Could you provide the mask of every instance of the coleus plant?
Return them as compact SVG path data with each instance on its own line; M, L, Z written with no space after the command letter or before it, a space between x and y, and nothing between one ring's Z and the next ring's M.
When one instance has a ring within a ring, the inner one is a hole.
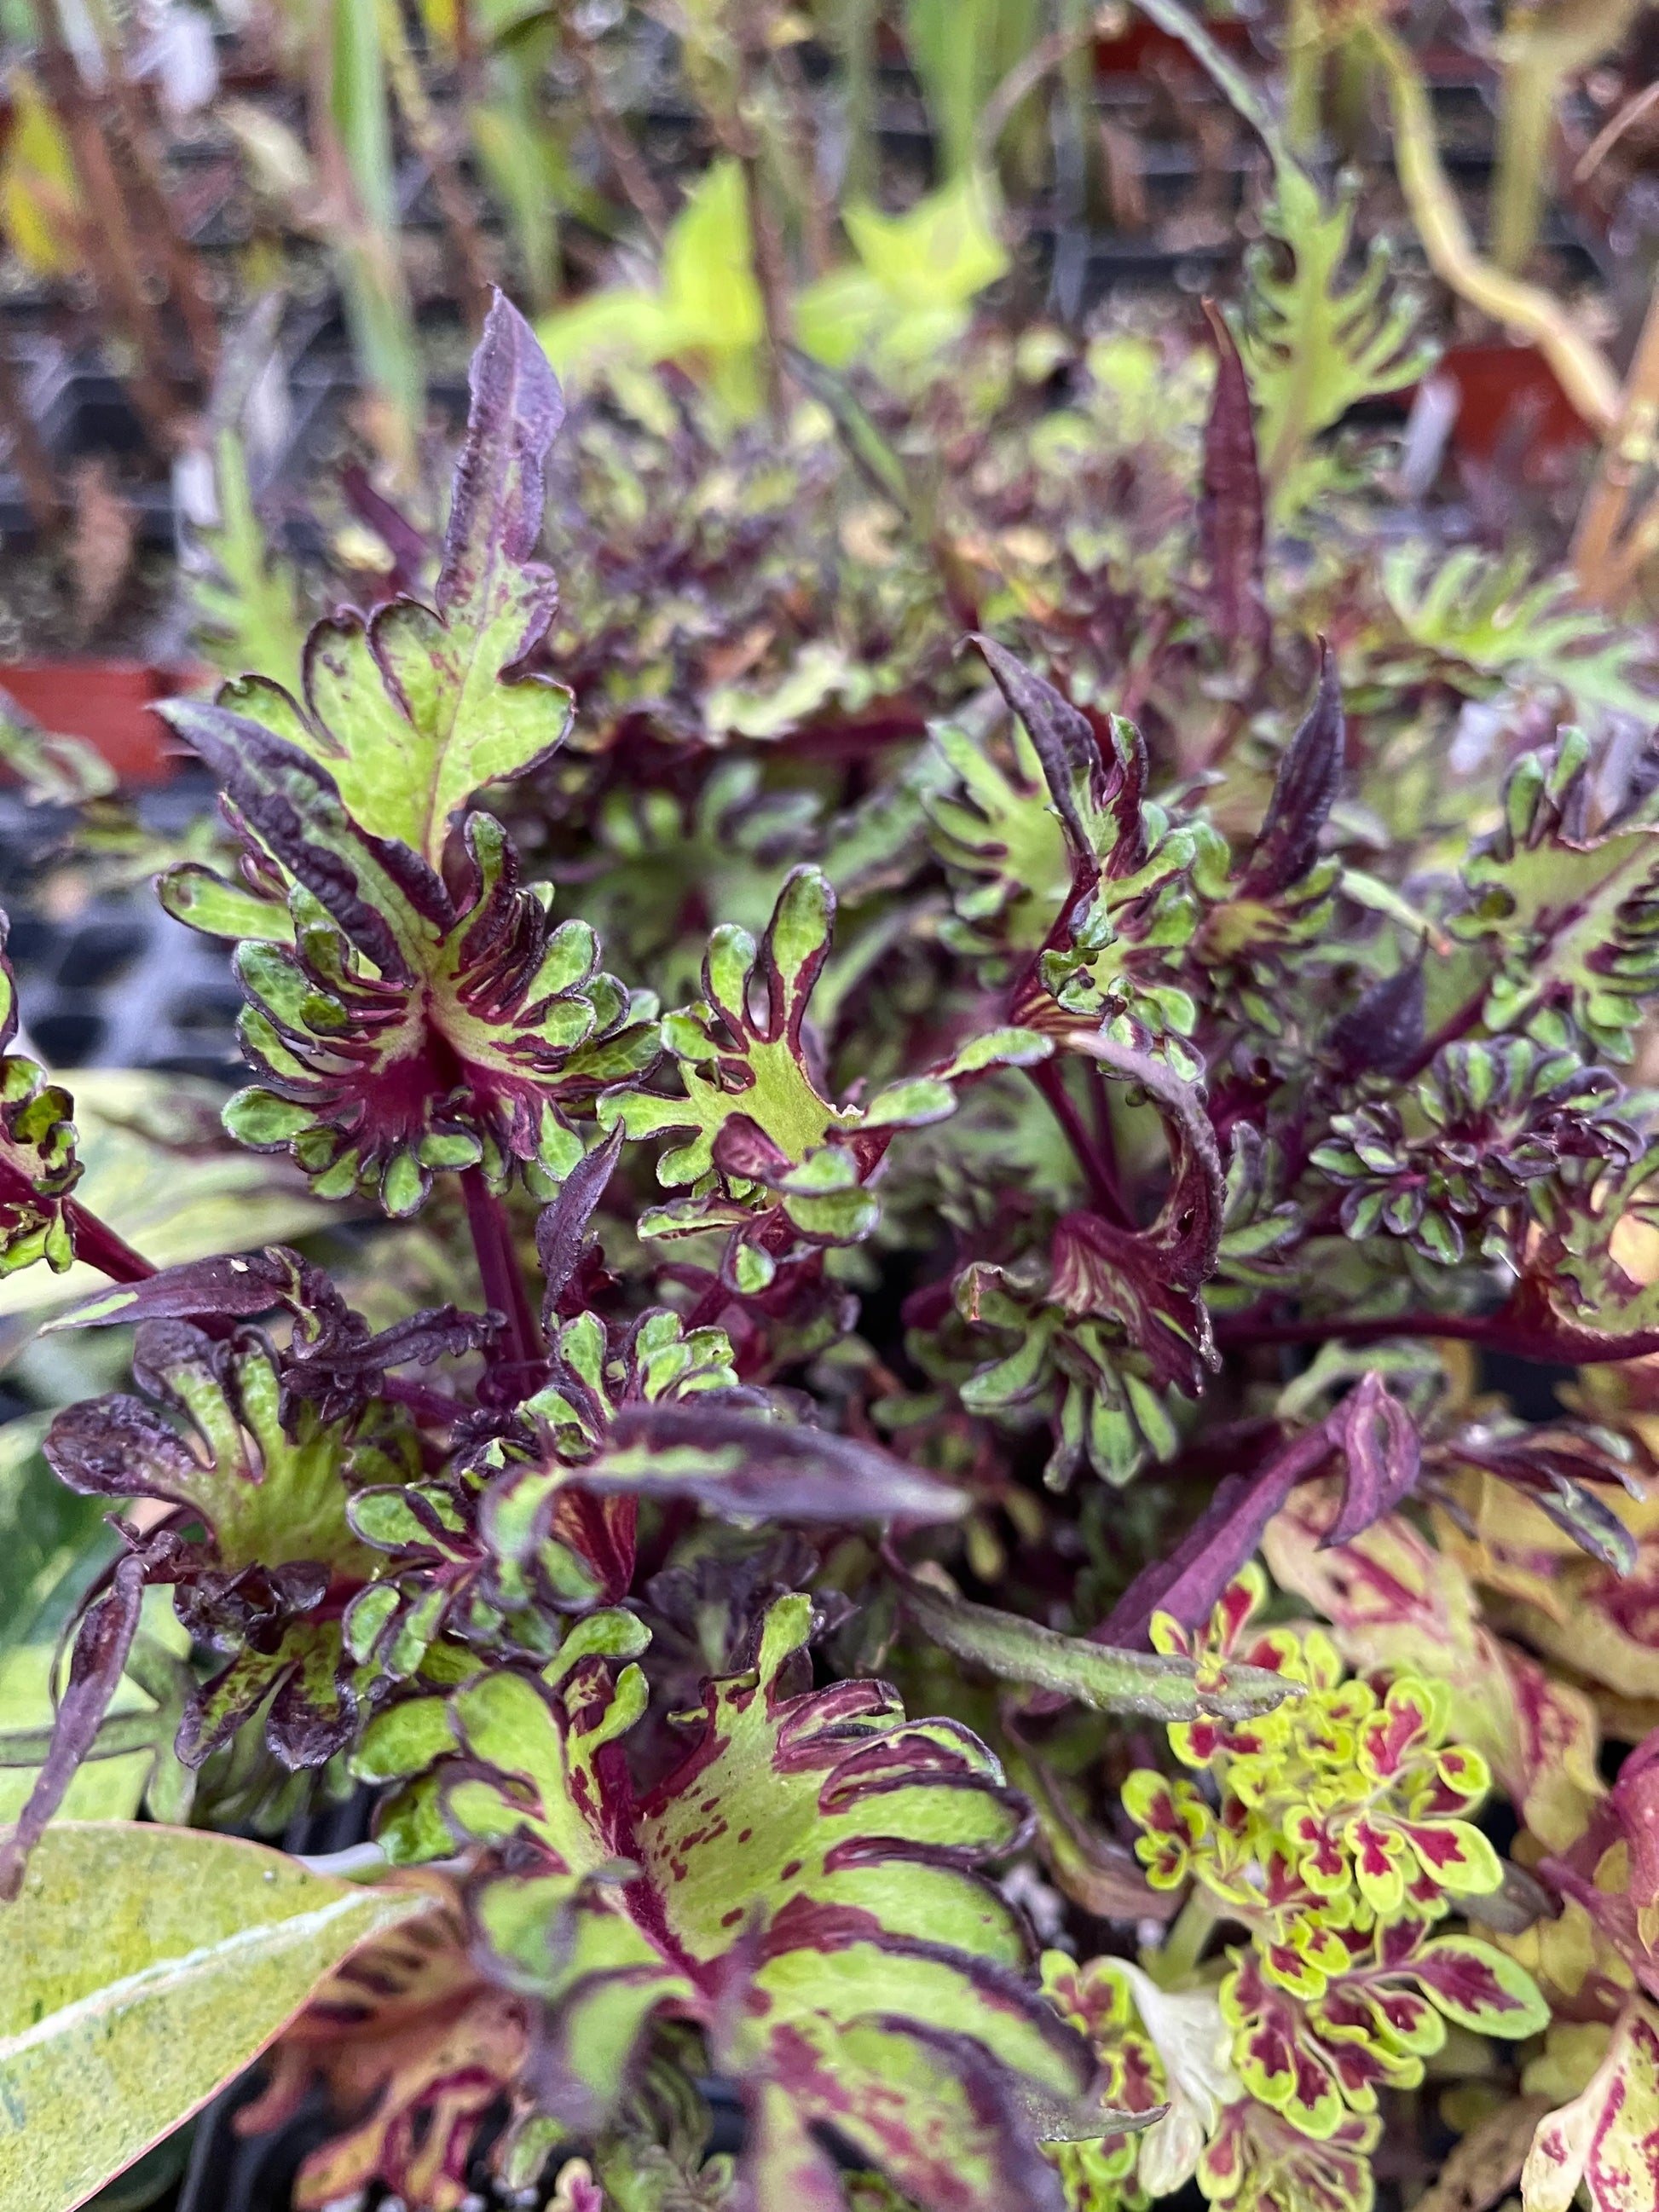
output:
M1063 594L986 590L972 646L890 719L831 715L798 742L569 716L551 575L535 559L559 392L526 325L499 301L486 328L433 604L403 596L313 631L296 693L261 671L168 713L222 785L224 854L163 878L167 910L234 945L252 1081L225 1109L240 1139L284 1155L354 1225L333 1260L276 1247L155 1271L75 1195L71 1102L8 1056L6 1263L88 1261L112 1279L52 1325L133 1328L132 1389L60 1411L45 1443L57 1480L125 1503L69 1610L56 1727L0 1737L0 1758L33 1778L3 1858L40 2030L0 2044L0 2112L35 2043L79 2033L82 2003L38 1930L80 1831L60 1813L78 1766L145 1752L147 1821L96 1833L143 1862L361 1793L373 1808L363 1879L228 2064L283 2030L252 2124L280 2123L320 2087L338 2125L297 2184L302 2207L378 2183L444 2212L488 2181L572 2206L1100 2208L1199 2186L1216 2203L1367 2209L1385 2097L1425 2181L1432 2133L1468 2120L1446 2084L1556 2103L1529 2170L1540 2206L1630 2149L1603 2058L1646 2051L1658 1907L1643 1754L1607 1792L1595 1754L1659 1723L1659 1636L1624 1595L1650 1573L1652 1134L1639 1073L1659 875L1653 777L1573 694L1573 655L1480 665L1358 587L1351 550L1316 545L1297 617L1322 594L1325 641L1297 635L1271 567L1248 368L1218 322L1212 399L1154 574L1164 643L1115 684L1121 586L1072 528ZM1474 1364L1486 1352L1585 1370L1547 1425L1509 1416ZM208 2094L222 2073L162 2108L135 2085L87 2192ZM1459 701L1475 687L1515 708L1483 762L1443 766ZM1581 1662L1551 1626L1552 1576L1568 1577L1595 1622ZM198 1971L162 1929L121 1966L188 1989ZM1551 1932L1573 1912L1594 1971L1571 1976ZM939 509L905 556L940 573ZM712 2146L710 2100L735 2104L740 2139Z

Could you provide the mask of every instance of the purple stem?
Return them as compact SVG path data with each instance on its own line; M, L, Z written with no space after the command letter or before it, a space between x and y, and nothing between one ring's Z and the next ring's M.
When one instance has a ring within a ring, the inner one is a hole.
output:
M1216 1322L1214 1334L1223 1350L1336 1340L1353 1344L1366 1344L1398 1337L1437 1337L1463 1340L1525 1358L1558 1364L1589 1364L1631 1360L1659 1352L1659 1329L1615 1334L1577 1328L1548 1320L1540 1322L1506 1309L1488 1316L1410 1313L1389 1318L1329 1316L1274 1322L1253 1320L1249 1315Z
M501 1200L490 1190L482 1168L475 1165L461 1171L460 1180L486 1304L506 1316L501 1346L505 1364L526 1369L543 1358L539 1334L514 1245L509 1222Z
M157 1272L155 1267L97 1217L73 1199L66 1200L64 1209L76 1255L117 1282L133 1283L144 1280Z
M1111 1168L1082 1118L1066 1086L1060 1066L1056 1061L1046 1061L1028 1071L1061 1127L1081 1167L1097 1210L1115 1225L1131 1231L1135 1225L1118 1190Z

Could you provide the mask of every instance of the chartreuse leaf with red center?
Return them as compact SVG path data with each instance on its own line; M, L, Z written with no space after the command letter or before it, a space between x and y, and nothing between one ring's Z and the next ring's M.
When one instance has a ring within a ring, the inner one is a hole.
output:
M0 2212L67 2212L198 2111L225 2081L240 2073L302 2007L314 1987L364 1940L428 1910L432 1900L418 1893L363 1887L316 1874L287 1856L228 1836L112 1822L54 1826L40 1843L17 1900L4 1908L7 1970L0 1993Z
M367 621L352 611L317 625L306 645L302 705L260 675L245 678L222 691L220 702L303 750L327 770L350 817L368 836L404 845L436 867L459 810L483 785L523 775L557 749L570 723L568 693L522 665L543 641L558 601L554 574L532 558L543 523L543 463L564 414L559 386L528 325L498 292L471 363L470 422L455 479L434 608L405 597L385 604Z
M672 1237L723 1227L733 1231L726 1272L735 1288L757 1291L770 1280L779 1260L798 1244L843 1244L866 1237L879 1219L878 1202L865 1185L896 1130L939 1121L955 1111L957 1085L998 1066L1032 1064L1053 1049L1048 1041L1020 1028L992 1029L921 1075L890 1085L864 1107L838 1107L822 1096L805 1030L811 992L830 954L836 896L822 870L802 866L787 878L760 945L744 928L724 924L713 933L702 966L703 1000L664 1018L661 1037L678 1066L682 1097L639 1088L616 1091L599 1103L599 1122L636 1139L668 1133L682 1139L658 1161L659 1182L691 1194L641 1219L641 1234Z
M1402 1674L1381 1692L1366 1679L1346 1680L1334 1647L1321 1630L1252 1629L1267 1584L1255 1564L1224 1592L1198 1638L1164 1614L1153 1617L1154 1646L1195 1661L1201 1678L1224 1663L1273 1668L1303 1685L1303 1695L1243 1720L1210 1715L1170 1729L1172 1749L1184 1765L1208 1771L1214 1801L1189 1783L1141 1769L1125 1782L1123 1804L1143 1832L1136 1848L1154 1888L1195 1879L1217 1917L1243 1924L1251 1936L1220 1987L1236 2069L1250 2094L1313 2137L1329 2137L1348 2113L1372 2112L1380 2087L1413 2087L1445 2039L1447 2019L1494 2036L1523 2038L1547 2024L1548 2009L1525 1970L1491 1946L1467 1936L1429 1933L1459 1900L1501 1887L1502 1862L1471 1818L1490 1784L1480 1754L1446 1741L1451 1699L1445 1685Z
M1659 2018L1650 2002L1634 1998L1619 2018L1600 2066L1579 2096L1540 2121L1520 2179L1523 2212L1565 2212L1580 2194L1591 2212L1638 2212L1659 2200Z
M751 1668L705 1683L701 1730L679 1767L643 1796L631 1784L618 1741L646 1709L647 1683L636 1664L617 1674L580 1632L541 1676L494 1672L456 1691L447 1708L454 1747L431 1784L456 1837L513 1847L513 1871L485 1882L476 1899L479 1923L511 1977L548 2005L550 2107L574 2125L592 2128L619 2095L648 2022L665 2011L702 2026L717 2070L741 2082L754 2124L747 2159L756 2203L777 2203L785 2179L810 2204L836 2204L835 2171L811 2130L824 2124L921 2207L991 2212L1013 2202L1059 2212L1058 2185L1035 2139L1091 2130L1103 2120L1077 2109L1092 2075L1087 2046L1039 1998L1019 1918L978 1868L1017 1845L1024 1814L991 1753L954 1720L910 1722L884 1685L848 1680L815 1692L805 1660L812 1605L805 1595L779 1599L763 1619Z
M8 921L0 913L0 1277L44 1259L54 1272L64 1271L74 1259L73 1242L64 1207L80 1175L71 1098L62 1088L50 1084L35 1061L8 1049L17 1033L19 1018L15 980L4 948Z
M1374 2115L1349 2114L1324 2138L1310 2138L1270 2107L1248 2097L1227 2107L1198 2165L1196 2179L1206 2200L1231 2212L1370 2212L1376 2193L1370 2156L1382 2136L1382 2120Z

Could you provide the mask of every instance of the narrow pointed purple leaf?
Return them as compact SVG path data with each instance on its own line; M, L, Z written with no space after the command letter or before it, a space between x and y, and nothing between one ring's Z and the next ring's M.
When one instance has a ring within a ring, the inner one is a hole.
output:
M145 1574L141 1559L131 1554L116 1563L108 1587L86 1610L71 1654L69 1679L58 1708L51 1747L17 1823L0 1850L0 1899L15 1898L31 1852L61 1803L73 1777L92 1747L120 1680L140 1618Z
M1336 798L1343 765L1345 722L1334 659L1328 642L1321 639L1318 679L1313 704L1283 758L1257 843L1248 864L1243 886L1247 896L1267 898L1301 879L1317 858L1319 836Z
M1210 577L1210 603L1218 635L1227 643L1243 645L1258 666L1265 660L1272 643L1264 586L1265 514L1249 386L1232 333L1213 301L1204 301L1217 352L1217 379L1203 446L1203 493L1200 513L1200 537Z

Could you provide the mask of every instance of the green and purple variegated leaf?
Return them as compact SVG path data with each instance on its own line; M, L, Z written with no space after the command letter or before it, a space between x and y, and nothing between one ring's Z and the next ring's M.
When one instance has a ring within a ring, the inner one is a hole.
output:
M171 720L210 763L247 824L295 878L295 945L243 942L235 965L247 1003L239 1030L245 1054L264 1082L236 1095L225 1113L231 1133L262 1150L289 1150L326 1197L372 1188L394 1215L418 1208L437 1170L482 1164L495 1184L521 1170L550 1190L583 1155L566 1109L648 1066L658 1052L653 1024L637 1018L628 992L599 969L595 933L578 920L554 927L542 899L519 884L516 858L501 827L484 814L468 817L448 882L410 848L366 832L352 818L326 771L297 748L222 708L174 702Z
M48 1082L42 1070L30 1059L9 1050L18 1030L19 1017L15 978L4 950L9 923L0 912L0 1277L43 1260L56 1272L66 1270L74 1257L73 1237L65 1209L81 1172L71 1098L63 1089Z
M890 1691L868 1681L813 1692L803 1662L812 1606L800 1595L781 1600L766 1616L750 1670L705 1684L703 1731L677 1770L641 1798L610 1747L643 1711L645 1680L635 1666L606 1689L602 1660L555 1661L541 1685L497 1674L458 1692L448 1706L458 1752L438 1767L435 1787L460 1836L520 1843L517 1871L488 1886L478 1900L482 1924L514 1975L550 2005L550 2064L559 2108L587 2124L615 2098L645 2024L664 2005L702 2021L714 2035L716 2063L743 2082L763 2124L755 2155L813 2171L804 2145L768 2142L782 2117L769 2090L786 2087L810 2118L826 2117L846 2039L846 2118L853 2141L927 2203L995 2204L988 2190L1010 2171L1035 2173L1032 2122L1020 2120L1022 2095L1049 2108L1074 2109L1091 2077L1086 2047L1037 1996L1018 1919L977 1867L1021 1839L1026 1816L986 1748L953 1721L908 1722ZM944 2112L969 2120L958 2149L988 2160L983 2187L952 2201L927 2166L923 2146Z
M1592 780L1589 742L1581 731L1568 729L1551 750L1522 755L1504 784L1503 821L1471 851L1463 870L1466 903L1449 926L1477 965L1455 974L1459 989L1485 987L1483 1019L1492 1031L1538 1030L1540 1015L1551 1044L1577 1043L1582 1053L1620 1062L1630 1059L1643 1006L1659 988L1659 841L1654 823L1642 821L1596 836L1584 831Z
M173 1587L176 1610L196 1643L217 1650L227 1662L185 1702L173 1747L180 1762L196 1768L262 1708L264 1741L282 1765L320 1767L353 1740L359 1705L338 1618L340 1605L380 1564L349 1523L347 1501L357 1483L410 1478L420 1468L418 1437L407 1419L380 1405L357 1408L349 1420L326 1421L312 1402L284 1407L283 1380L270 1349L258 1338L212 1339L185 1321L150 1319L140 1329L133 1366L147 1397L119 1394L67 1408L52 1425L44 1449L58 1479L81 1494L155 1500L173 1510L121 1560L110 1590L90 1607L77 1634L71 1680L100 1684L100 1696L66 1697L38 1797L61 1791L86 1751L118 1678L137 1620L136 1602L127 1609L113 1666L94 1663L112 1644L115 1595L151 1581Z
M221 703L301 748L327 769L351 817L368 835L404 845L435 867L459 810L481 786L526 774L556 751L568 731L571 706L565 689L525 665L542 643L557 602L554 575L532 558L543 522L543 463L564 413L558 385L527 323L498 292L471 368L471 408L433 608L405 597L384 605L367 622L350 611L318 624L306 644L302 706L258 675L227 686Z
M1036 1065L1053 1050L1048 1040L1015 1024L985 1031L919 1075L891 1083L863 1107L836 1107L822 1095L806 1026L811 992L829 956L837 900L823 871L803 865L786 879L759 946L747 931L728 924L714 931L702 963L703 1000L663 1018L662 1041L677 1063L683 1096L621 1087L599 1102L600 1125L639 1138L671 1135L681 1139L658 1159L658 1180L670 1190L702 1185L697 1194L643 1217L643 1233L678 1237L718 1227L732 1232L723 1272L732 1288L748 1292L767 1288L783 1259L817 1248L862 1242L877 1227L880 1207L866 1184L898 1130L935 1123L955 1112L959 1091L1000 1066Z

